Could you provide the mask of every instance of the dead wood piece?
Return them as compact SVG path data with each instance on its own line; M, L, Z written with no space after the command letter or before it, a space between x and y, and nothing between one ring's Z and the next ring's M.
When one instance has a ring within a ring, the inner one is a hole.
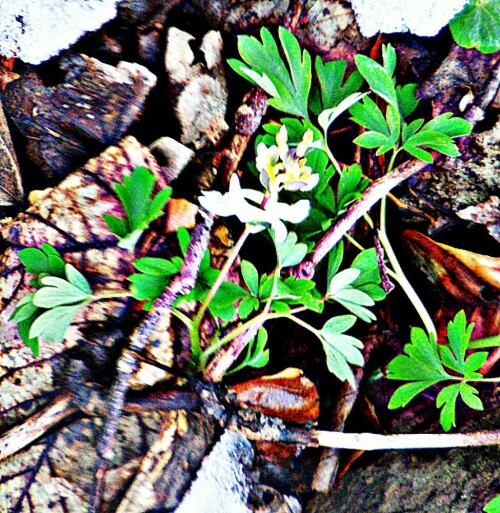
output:
M214 163L217 170L217 184L220 188L225 190L229 185L230 179L232 175L236 171L251 138L258 129L267 110L267 94L259 87L253 87L245 96L235 115L234 124L234 135L229 145L220 152Z
M177 507L205 455L214 441L215 434L213 426L208 419L204 419L196 415L189 415L184 412L172 412L167 422L165 422L143 459L139 469L128 489L126 494L115 513L143 513L152 509L160 507L172 510ZM205 508L195 508L189 511L205 511ZM202 497L205 505L208 498Z
M361 198L351 205L345 215L342 216L337 223L330 228L317 243L310 257L306 258L301 264L291 270L292 274L299 278L306 278L310 279L314 274L316 266L341 239L354 224L378 202L381 198L385 196L395 187L427 166L425 162L413 160L402 164L390 173L374 181L366 190Z
M5 116L3 110L2 102L0 100L0 207L16 205L23 201L24 195L18 163Z
M343 432L346 421L358 399L360 386L364 376L364 367L359 367L355 369L355 379L356 387L354 388L346 381L341 384L339 399L332 415L329 428L333 431ZM332 486L336 478L339 465L340 453L338 449L327 449L322 452L321 458L315 473L311 487L316 491L326 493ZM376 342L372 336L365 343L363 351L364 362L368 362L369 357L373 350Z
M98 511L105 482L106 471L113 456L113 451L120 415L123 409L126 395L131 385L132 379L139 365L136 354L141 353L144 348L155 344L156 340L160 340L165 331L162 327L170 318L171 308L179 295L188 293L195 284L200 262L208 245L213 218L200 211L200 220L193 232L183 265L179 273L172 281L166 290L155 302L152 309L132 334L129 347L125 349L117 363L118 374L111 390L109 407L98 449L100 459L96 474L96 485L93 491L89 513Z
M26 149L28 157L50 178L63 177L91 156L107 146L117 143L141 112L148 94L156 82L156 77L144 67L133 63L121 62L115 67L103 63L94 58L81 55L65 62L63 68L66 73L65 82L55 87L45 87L36 73L29 73L9 85L3 94L5 110L27 138Z

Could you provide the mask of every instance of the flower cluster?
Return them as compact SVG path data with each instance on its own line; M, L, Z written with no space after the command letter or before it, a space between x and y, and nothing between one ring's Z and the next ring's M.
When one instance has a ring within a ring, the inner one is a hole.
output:
M199 199L201 206L216 215L225 217L234 215L238 217L240 221L250 226L252 232L256 233L268 227L274 230L276 242L282 242L286 239L287 231L284 221L295 223L300 223L309 215L310 205L308 200L300 200L292 205L278 201L279 192L283 189L293 191L308 191L318 184L319 174L313 174L311 168L307 166L305 156L313 141L313 134L312 130L307 130L296 148L288 148L288 134L284 124L276 136L277 145L267 147L264 143L260 143L257 148L256 166L260 174L260 180L265 189L264 193L251 189L242 189L238 177L235 173L231 178L228 192L224 194L216 191L204 191Z
M278 193L280 189L284 189L292 191L310 191L316 186L319 180L319 176L316 172L313 175L311 167L307 166L305 156L313 142L313 132L309 128L305 133L296 148L289 148L287 143L288 141L288 134L285 125L283 125L276 136L277 145L267 147L264 143L260 143L257 148L256 166L260 174L260 180L263 186L273 195Z

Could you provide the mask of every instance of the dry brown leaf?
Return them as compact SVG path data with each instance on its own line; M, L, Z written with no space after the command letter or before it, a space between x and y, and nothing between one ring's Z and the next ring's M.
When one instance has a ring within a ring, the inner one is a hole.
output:
M238 402L249 408L258 410L267 415L291 422L304 423L315 421L319 415L319 396L313 383L306 377L300 369L288 368L275 375L265 376L233 385L229 387L236 392Z
M437 243L420 233L413 230L406 230L402 236L404 244L409 247L424 272L432 282L439 285L458 302L464 304L483 304L500 300L500 258L495 258Z

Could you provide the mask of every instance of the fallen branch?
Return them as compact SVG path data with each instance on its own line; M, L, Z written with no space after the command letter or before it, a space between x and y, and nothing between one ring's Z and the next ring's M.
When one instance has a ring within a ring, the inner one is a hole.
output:
M377 202L389 193L389 191L413 175L424 169L428 164L419 160L412 160L402 164L389 174L383 176L372 183L365 191L360 199L353 203L344 216L334 225L330 228L318 242L310 256L307 258L296 267L290 271L295 277L311 279L317 265L354 225L357 221L371 209Z

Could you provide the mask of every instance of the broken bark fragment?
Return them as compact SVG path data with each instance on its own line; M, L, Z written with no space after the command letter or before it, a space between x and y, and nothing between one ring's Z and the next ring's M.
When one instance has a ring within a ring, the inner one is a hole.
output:
M16 205L23 201L24 196L19 167L7 124L3 109L2 103L0 100L0 207Z
M475 206L471 206L458 211L457 214L461 219L473 221L475 223L486 225L489 233L497 242L500 242L500 197L496 196L491 196L486 202L479 203Z
M106 147L117 143L141 112L148 94L156 82L156 77L144 67L133 63L121 62L115 67L103 63L94 58L79 55L65 62L62 69L66 72L65 82L54 87L45 87L36 73L27 73L20 79L8 85L3 95L5 109L26 138L26 151L28 156L43 172L49 178L60 178L65 176L77 166Z

